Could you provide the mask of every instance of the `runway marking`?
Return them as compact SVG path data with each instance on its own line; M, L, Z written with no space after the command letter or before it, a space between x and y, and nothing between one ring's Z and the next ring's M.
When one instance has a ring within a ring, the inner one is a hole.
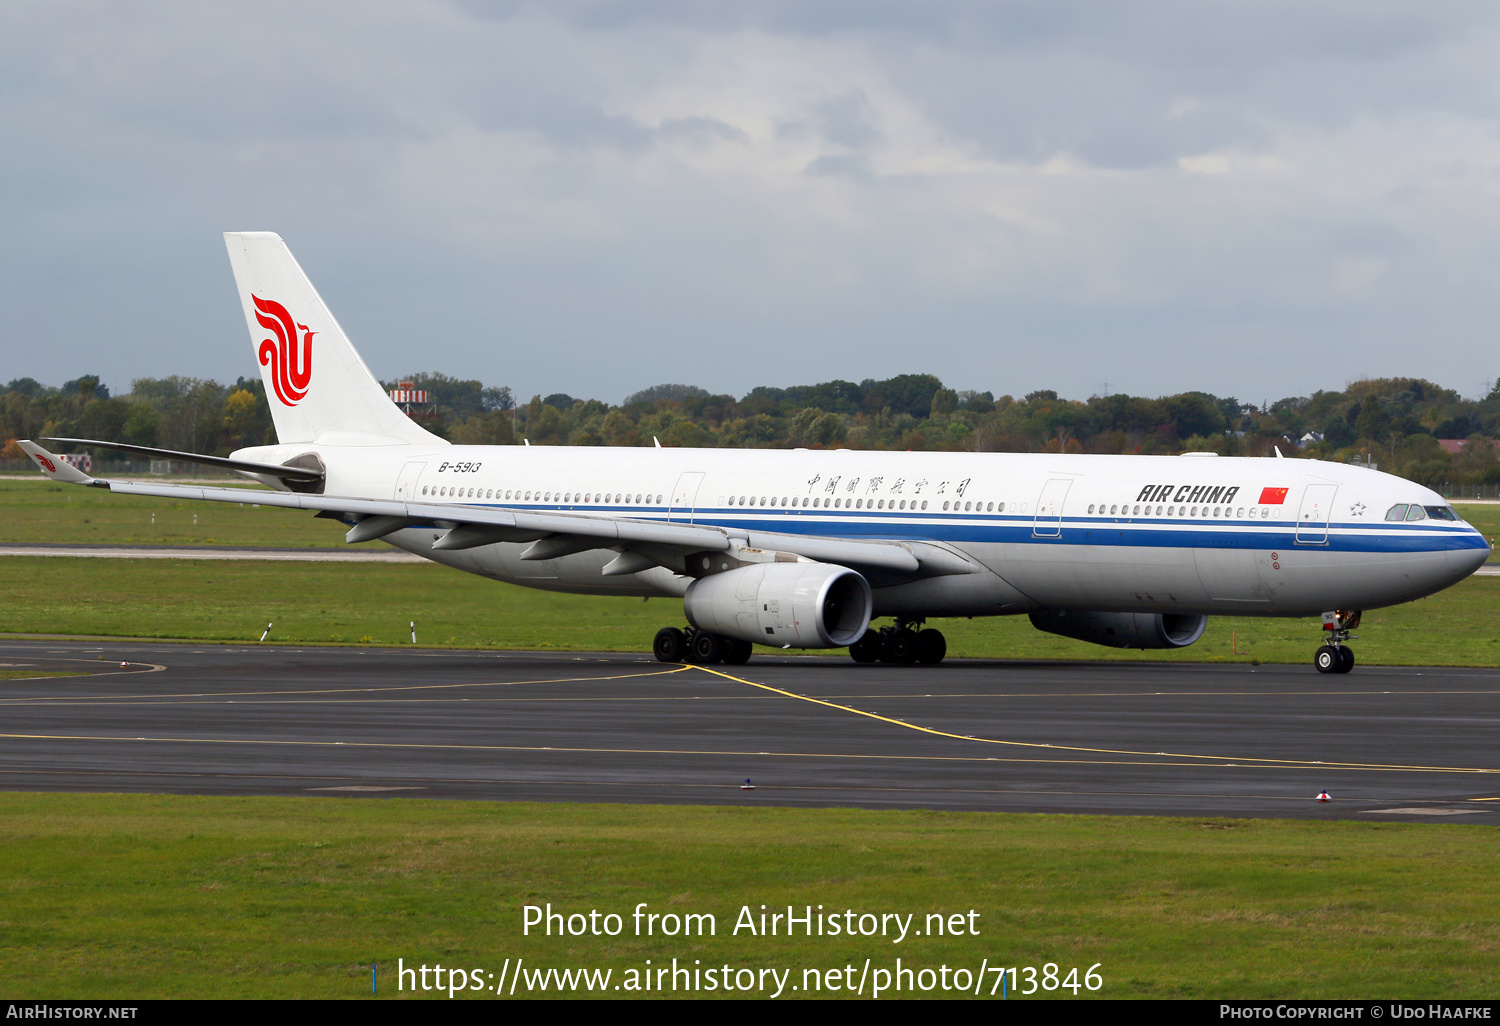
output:
M1327 770L1370 772L1406 772L1470 774L1495 772L1491 770L1456 767L1389 766L1370 764L1265 759L1240 761L1194 762L1093 759L984 757L868 754L864 753L696 750L459 744L357 741L248 739L143 736L67 735L0 733L0 739L66 741L94 741L300 747L335 747L410 750L552 752L567 754L625 754L680 755L744 758L756 757L898 761L931 761L965 763L993 762L1010 764L1156 766L1178 768L1226 768L1304 771L1314 766ZM1213 757L1164 753L1138 753L1019 742L998 742L991 743L1089 753L1160 756L1169 759L1208 759ZM988 741L917 727L921 731L962 740Z
M1236 763L1273 764L1280 767L1327 768L1393 771L1473 773L1486 774L1500 771L1488 768L1446 767L1311 760L1275 759L1251 757L1201 755L1190 753L1133 751L1047 743L1014 741L957 734L913 723L825 700L801 695L768 685L743 679L708 666L695 665L698 670L787 697L873 719L915 731L958 740L997 745L1032 748L1041 748L1101 754L1172 758Z
M0 697L0 705L48 706L53 705L94 708L114 706L155 706L238 704L258 706L392 703L439 704L456 702L549 704L554 703L729 702L745 702L761 700L752 695L554 696L451 698L280 698L276 696L296 696L345 693L376 694L386 691L399 691L621 680L683 672L684 666L668 671L612 676L466 684L399 686L376 688L262 692L206 692L177 695L59 695ZM1021 699L1071 697L1151 697L1155 694L1197 697L1225 697L1250 696L1302 697L1324 695L1393 694L1389 692L1154 693L1108 694L1057 692L1043 694L988 692L984 693L829 695L827 699L871 699L887 701L921 699ZM1403 692L1400 697L1421 698L1437 695L1494 695L1498 691ZM16 679L17 684L56 677L31 677ZM268 698L272 700L237 702L231 700L244 697Z
M131 675L160 672L164 671L168 668L166 664L162 664L122 661L122 668L118 668L88 673L68 673L55 676L38 676L8 680L6 683L25 683L35 681L79 677L91 678L118 675ZM63 661L82 663L92 666L110 665L111 661L102 661L95 659L83 659L75 657L66 657L62 659L49 660L53 662ZM0 697L0 702L9 700ZM68 696L57 696L60 700ZM0 664L1 665L22 665L20 664ZM28 699L17 699L22 702Z
M0 704L73 704L91 702L102 704L122 703L126 700L140 700L140 704L150 704L147 700L163 700L170 701L189 698L219 699L240 697L293 696L328 694L355 694L488 687L618 680L676 674L690 668L686 665L646 672L612 675L515 681L439 684L381 686L377 687L237 692L200 692L166 696L158 694L134 695L95 695L31 697L0 697Z

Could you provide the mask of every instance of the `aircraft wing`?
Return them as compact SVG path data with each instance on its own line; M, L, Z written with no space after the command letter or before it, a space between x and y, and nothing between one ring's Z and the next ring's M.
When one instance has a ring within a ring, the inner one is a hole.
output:
M965 556L936 543L846 538L744 530L683 523L601 516L584 512L542 511L457 504L385 500L306 493L133 482L92 478L30 441L17 442L43 472L55 480L102 488L118 493L204 501L246 503L306 510L354 523L345 537L351 543L376 539L406 528L427 527L443 532L432 544L436 550L457 550L501 542L530 542L521 559L547 559L594 549L614 549L631 558L615 561L606 573L632 573L656 564L681 573L689 554L749 549L764 554L780 553L908 578L974 573L981 569Z

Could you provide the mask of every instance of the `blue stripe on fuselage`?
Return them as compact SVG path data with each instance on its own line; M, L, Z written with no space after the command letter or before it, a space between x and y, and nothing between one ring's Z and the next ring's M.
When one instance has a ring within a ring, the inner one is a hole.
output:
M778 533L904 541L930 540L954 543L1009 544L1022 543L1176 548L1315 549L1348 552L1424 552L1489 548L1488 542L1470 526L1441 526L1430 521L1412 524L1387 522L1329 524L1326 542L1296 541L1296 522L1253 524L1241 521L1215 523L1183 518L1144 519L1063 517L1058 535L1035 535L1035 516L976 515L947 513L918 516L903 512L818 510L769 510L747 517L737 509L697 509L691 522L699 525ZM616 516L640 520L663 521L667 511L605 506L472 504L479 507ZM1046 530L1060 525L1051 520L1042 525ZM671 522L689 523L679 516Z

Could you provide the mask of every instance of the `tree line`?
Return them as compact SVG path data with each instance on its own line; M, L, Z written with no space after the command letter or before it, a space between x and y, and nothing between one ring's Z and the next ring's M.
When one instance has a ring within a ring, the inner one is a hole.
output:
M1477 402L1422 378L1361 379L1341 389L1259 405L1197 391L1153 398L1118 394L1070 400L1044 389L1019 397L948 388L933 374L905 374L882 380L836 381L785 388L759 387L738 398L683 384L661 384L633 394L617 405L557 393L517 403L510 388L426 372L399 379L427 392L429 403L411 412L427 429L456 443L559 445L666 446L1174 454L1188 450L1266 457L1275 447L1285 455L1370 463L1424 484L1500 484L1500 463L1492 440L1500 430L1500 385ZM188 377L136 378L128 394L113 396L96 375L84 375L55 388L28 378L11 380L0 397L0 439L58 436L109 439L162 448L222 455L245 446L274 443L275 434L262 382L241 377L232 385ZM1439 444L1444 439L1466 440L1457 454ZM3 459L21 460L19 448L7 442Z

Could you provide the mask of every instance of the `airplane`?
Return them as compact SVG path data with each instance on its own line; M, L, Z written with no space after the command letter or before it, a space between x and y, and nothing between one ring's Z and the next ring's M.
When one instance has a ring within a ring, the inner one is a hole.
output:
M1489 543L1431 489L1372 469L1305 459L1220 457L1210 452L1165 456L932 452L452 445L405 416L371 373L281 238L269 232L230 232L224 239L276 428L277 444L243 448L224 458L90 439L54 440L236 471L273 489L254 493L259 504L302 509L345 523L350 544L375 539L458 570L532 588L584 594L682 598L687 626L663 626L652 642L659 661L744 664L757 644L783 649L846 648L856 662L939 663L948 646L927 618L1026 615L1039 630L1111 647L1170 650L1199 640L1209 616L1321 617L1324 631L1313 661L1320 673L1347 673L1355 663L1349 643L1364 611L1411 601L1456 584L1488 560ZM21 446L52 479L128 494L223 502L245 502L245 490L94 478L30 440Z

